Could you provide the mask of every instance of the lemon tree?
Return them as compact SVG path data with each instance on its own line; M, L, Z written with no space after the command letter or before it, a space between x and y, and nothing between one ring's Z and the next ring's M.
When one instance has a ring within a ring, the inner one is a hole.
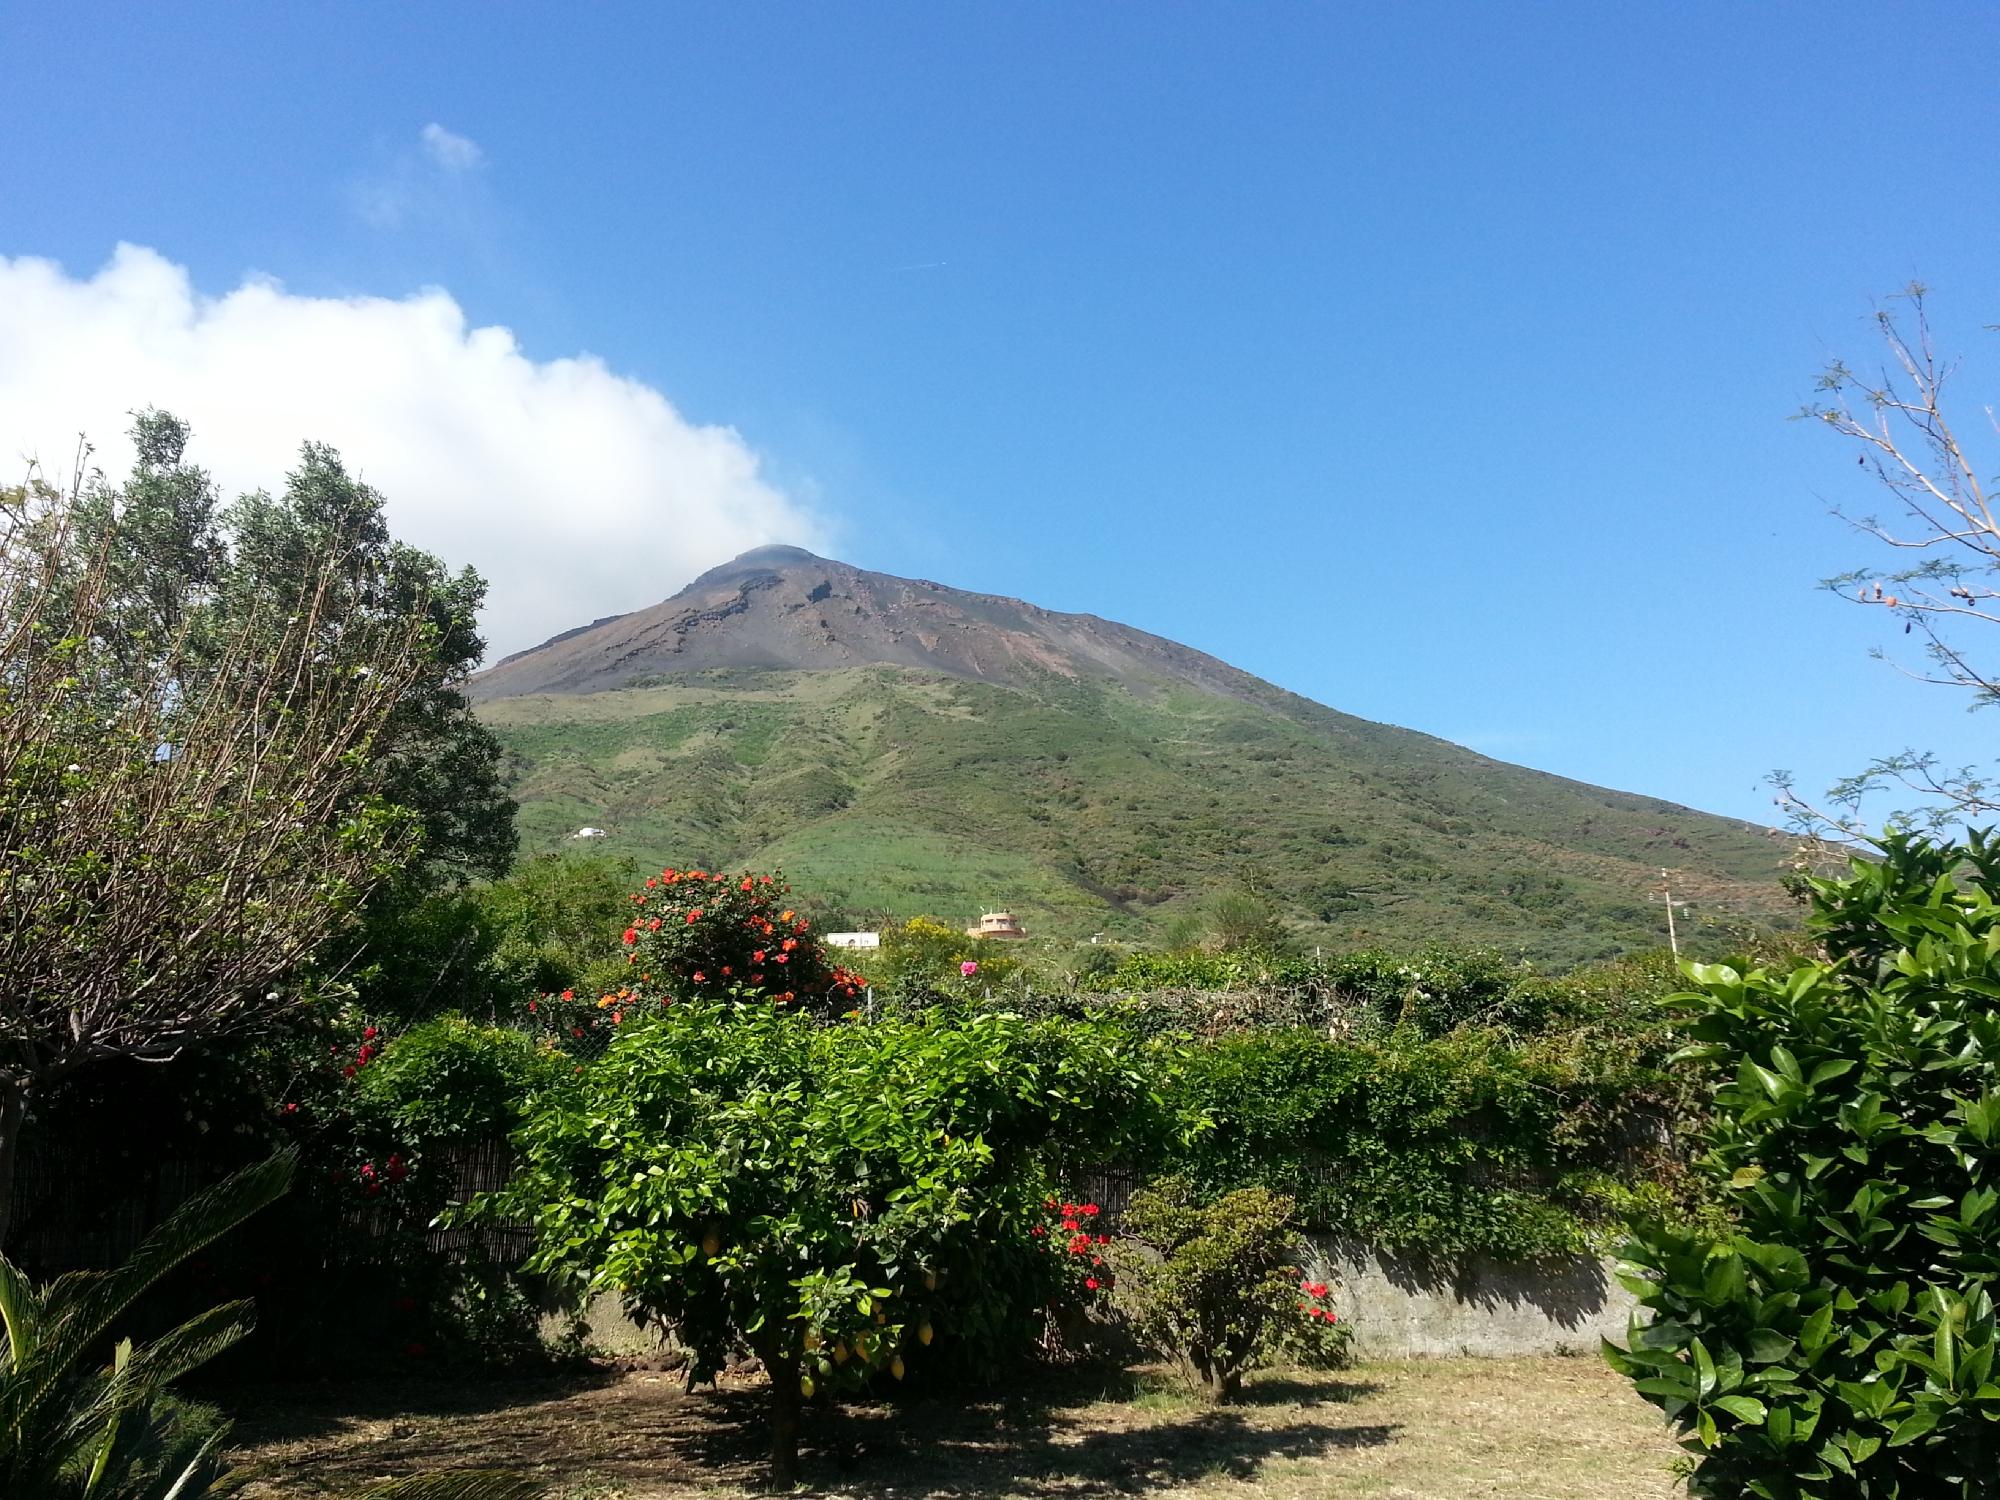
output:
M633 1315L667 1324L691 1354L690 1383L713 1375L736 1350L754 1350L772 1380L772 1480L783 1485L794 1477L802 1402L818 1393L903 1373L953 1340L989 1340L1027 1322L1050 1293L1035 1268L1048 1266L1029 1233L1051 1184L1080 1158L1112 1150L1158 1108L1139 1047L1111 1029L1032 1022L1008 1013L924 1014L866 1023L823 1024L801 1010L713 1001L677 1004L620 1026L608 1052L547 1101L518 1137L524 1169L499 1208L532 1217L540 1242L530 1267L619 1295Z

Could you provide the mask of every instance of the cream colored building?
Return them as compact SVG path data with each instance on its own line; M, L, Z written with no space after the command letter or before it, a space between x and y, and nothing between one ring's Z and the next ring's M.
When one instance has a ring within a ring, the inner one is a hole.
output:
M985 913L981 916L977 925L966 930L966 935L973 938L1024 939L1027 935L1019 920L1010 912L1001 911Z

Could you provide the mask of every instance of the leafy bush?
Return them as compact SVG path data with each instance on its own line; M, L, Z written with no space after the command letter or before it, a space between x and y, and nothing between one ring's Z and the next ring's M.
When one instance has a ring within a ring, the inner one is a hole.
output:
M884 1372L896 1377L932 1340L995 1359L1031 1337L1035 1312L1052 1293L1053 1259L1030 1232L1051 1189L1071 1163L1118 1151L1130 1136L1160 1134L1140 1050L1104 1027L1037 1025L1008 1014L927 1012L872 1024L822 1025L799 1009L698 999L627 1019L602 1059L550 1094L518 1137L525 1165L516 1186L489 1206L534 1220L540 1245L529 1266L619 1294L635 1315L668 1323L692 1353L690 1380L708 1377L745 1344L759 1355L773 1379L773 1477L788 1481L794 1468L801 1397Z
M1311 1353L1320 1364L1337 1357L1345 1329L1328 1305L1329 1287L1300 1277L1305 1246L1293 1227L1293 1202L1262 1188L1243 1188L1205 1202L1181 1179L1134 1193L1112 1247L1123 1285L1122 1299L1143 1339L1179 1364L1191 1383L1215 1400L1226 1400L1238 1391L1245 1374L1272 1361L1283 1348Z
M1193 947L1166 951L1140 950L1126 955L1113 969L1089 975L1088 987L1101 992L1140 993L1163 990L1229 991L1268 983L1274 974L1273 960L1264 952L1212 951Z
M914 989L976 976L981 990L1007 985L1024 970L1020 957L1005 951L1001 940L974 937L933 917L921 916L883 928L878 956L870 965L871 974L893 990ZM967 962L976 966L969 976L963 969Z
M457 1015L445 1015L414 1027L389 1041L355 1077L357 1108L410 1152L454 1144L504 1138L522 1121L532 1093L557 1077L557 1063L519 1030L480 1025Z
M1492 1033L1468 1032L1434 1040L1396 1032L1374 1040L1343 1040L1304 1030L1239 1032L1184 1050L1171 1097L1215 1124L1177 1155L1173 1167L1204 1193L1261 1185L1295 1200L1302 1222L1392 1246L1448 1255L1481 1252L1517 1259L1587 1249L1600 1226L1597 1202L1604 1181L1645 1181L1663 1169L1641 1146L1668 1097L1656 1069L1623 1050L1550 1044L1516 1045Z
M2000 920L1995 847L1981 835L1962 848L1897 836L1884 841L1880 862L1857 860L1844 878L1811 881L1809 929L1825 943L1827 959L1778 972L1745 966L1689 966L1700 992L1680 997L1694 1057L1730 1067L1716 1086L1701 1165L1732 1201L1735 1223L1723 1234L1641 1225L1625 1253L1643 1310L1624 1350L1607 1345L1607 1356L1688 1435L1694 1493L1775 1497L1986 1496L2000 1467L2000 1386L1991 1285L2000 1271Z

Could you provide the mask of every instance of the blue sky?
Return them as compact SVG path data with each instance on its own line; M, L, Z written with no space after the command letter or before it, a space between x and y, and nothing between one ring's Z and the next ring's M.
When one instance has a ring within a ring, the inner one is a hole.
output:
M667 594L753 533L788 529L854 563L1107 615L1192 644L1316 699L1560 773L1763 820L1765 770L1788 765L1811 787L1905 743L1983 759L1991 723L1866 655L1890 627L1816 591L1815 580L1873 555L1825 510L1879 504L1836 439L1788 419L1828 357L1872 358L1871 307L1915 276L1931 284L1942 343L1969 356L1960 386L1969 407L1993 398L2000 216L1987 97L2000 17L1991 5L801 6L120 6L0 4L0 53L20 61L0 102L0 257L46 257L75 283L98 274L120 242L147 247L205 298L273 277L289 297L405 299L441 287L470 325L508 328L529 368L586 352L692 425L733 428L759 487L708 492L711 515L633 480L575 571L551 566L533 606L505 557L628 483L583 394L562 433L578 494L503 452L465 505L416 521L418 539L495 575L497 612L577 622ZM334 401L368 369L310 360L296 327L262 383ZM490 402L380 443L429 443L441 465L479 445ZM169 392L126 392L117 342L99 343L121 410ZM556 379L511 385L522 425ZM728 465L690 438L660 464ZM5 430L0 441L50 452L48 431ZM229 434L229 414L201 409L196 430ZM229 402L219 374L195 401Z

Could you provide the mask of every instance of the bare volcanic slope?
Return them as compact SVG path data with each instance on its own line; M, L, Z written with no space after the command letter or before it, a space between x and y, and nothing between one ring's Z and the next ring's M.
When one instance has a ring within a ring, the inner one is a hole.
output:
M965 679L1024 687L1057 677L1105 679L1131 686L1174 680L1213 692L1252 698L1277 691L1260 680L1188 647L1089 615L1054 612L1020 601L862 570L791 546L758 548L704 574L670 599L648 609L604 619L507 658L474 680L476 700L539 693L583 694L622 688L660 677L721 669L839 670L876 664L921 669Z
M1261 890L1308 941L1415 943L1433 935L1496 944L1560 963L1659 943L1661 869L1668 869L1687 924L1707 937L1784 922L1780 842L1767 829L1498 762L1429 736L1340 714L1171 641L1097 618L860 570L792 548L769 547L710 571L666 603L580 628L503 661L473 681L473 695L510 752L526 848L556 849L581 826L608 830L605 847L645 863L778 864L856 914L971 916L988 904L1016 908L1039 933L1153 937L1227 888Z

